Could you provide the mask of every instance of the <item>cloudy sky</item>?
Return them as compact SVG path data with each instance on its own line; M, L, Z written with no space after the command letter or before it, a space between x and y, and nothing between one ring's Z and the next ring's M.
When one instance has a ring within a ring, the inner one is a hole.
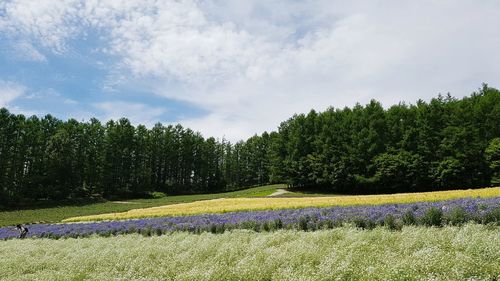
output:
M500 88L500 1L492 0L415 1L253 0L201 0L197 1L141 0L0 0L0 105L16 113L43 115L49 113L63 119L72 118L87 120L93 116L103 120L127 117L135 124L180 123L208 136L223 137L233 141L271 130L295 113L307 112L312 108L321 111L330 106L338 107L351 106L358 102L363 104L374 98L388 106L401 101L414 102L420 98L427 100L439 93L450 93L458 98L467 95L485 83Z

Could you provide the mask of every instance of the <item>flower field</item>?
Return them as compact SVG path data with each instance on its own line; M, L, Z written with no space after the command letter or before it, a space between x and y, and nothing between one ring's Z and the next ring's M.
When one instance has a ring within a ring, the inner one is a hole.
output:
M158 217L212 213L221 213L238 211L259 210L271 210L316 207L339 206L373 205L424 202L430 202L460 198L479 197L483 198L496 197L500 196L500 187L488 188L468 190L457 190L430 192L381 195L343 196L321 197L289 198L226 198L185 203L142 209L134 209L126 212L74 217L63 220L65 222L114 220L153 217Z
M138 210L143 211L158 209L185 210L166 215L131 219L106 220L45 224L29 224L28 239L14 239L18 234L13 227L0 227L0 280L411 280L497 280L500 276L500 188L486 189L391 195L300 198L247 198L211 200ZM214 202L228 202L234 205L214 205ZM242 209L232 209L240 201Z
M382 228L367 231L351 227L346 227L310 232L291 230L281 230L273 232L258 232L243 230L235 230L221 234L204 233L197 235L181 232L161 236L145 237L138 235L127 235L110 238L94 237L83 239L33 239L0 241L0 280L178 280L364 280L497 280L500 275L500 238L498 227L472 224L459 227L448 226L440 228L406 226L400 231L392 231Z
M376 226L386 226L393 229L398 229L405 225L432 225L439 226L449 224L459 225L469 221L498 224L500 220L500 196L495 198L459 199L435 202L424 202L405 204L314 208L236 212L220 214L208 214L188 216L140 219L83 223L51 224L38 224L30 225L29 237L48 237L52 238L69 237L82 237L94 234L106 236L130 233L139 233L147 236L164 234L176 231L203 232L221 233L227 230L238 229L250 229L258 231L264 231L281 229L316 230L338 227L346 223L352 223L359 227L366 228L372 228ZM10 227L2 227L0 231L0 239L7 239L16 237L17 233Z
M38 208L8 211L0 211L0 227L19 224L27 224L39 222L48 223L56 223L71 217L92 215L109 213L124 212L132 209L152 207L214 199L220 198L251 197L259 197L269 195L273 193L279 188L285 188L283 184L268 185L221 193L165 196L166 197L143 199L132 199L118 203L113 201L99 202L82 205L61 205L49 206L46 208Z

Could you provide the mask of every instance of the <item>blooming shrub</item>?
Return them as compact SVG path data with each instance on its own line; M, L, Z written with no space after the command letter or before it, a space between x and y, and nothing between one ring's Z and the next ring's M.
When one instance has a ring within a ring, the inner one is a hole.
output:
M0 241L0 281L35 280L215 280L233 281L242 280L256 281L265 280L359 280L363 281L384 280L497 280L500 275L500 233L497 228L473 223L461 227L447 226L442 227L406 226L400 231L392 231L380 227L367 232L350 226L312 232L292 230L281 230L273 232L257 232L246 230L234 230L220 234L204 233L197 235L179 231L168 235L146 237L136 234L107 238L94 236L84 239L37 239Z
M499 223L500 196L493 198L462 199L434 202L423 202L408 204L394 204L371 206L358 206L296 209L237 212L218 214L208 214L189 216L170 217L84 223L52 224L38 224L30 225L28 237L47 237L51 238L68 237L80 237L95 234L107 236L130 233L138 233L148 236L178 231L185 231L197 233L204 232L220 233L232 229L251 229L257 231L269 231L283 228L288 229L298 229L306 231L333 228L346 223L352 223L361 228L372 228L385 225L392 229L397 229L399 224L419 224L431 226L439 226L443 224L455 224L454 213L457 208L461 208L465 213L464 218L481 223ZM17 234L13 228L0 228L0 239L15 238Z
M360 205L377 205L407 203L425 202L430 202L454 199L475 197L488 198L500 196L500 187L488 188L469 190L456 190L429 192L374 195L346 196L316 197L290 198L226 198L200 201L148 208L140 209L134 209L126 212L76 217L66 219L62 222L110 220L157 217L203 214L210 213L220 213L240 211L261 210L271 210L314 207L349 206Z

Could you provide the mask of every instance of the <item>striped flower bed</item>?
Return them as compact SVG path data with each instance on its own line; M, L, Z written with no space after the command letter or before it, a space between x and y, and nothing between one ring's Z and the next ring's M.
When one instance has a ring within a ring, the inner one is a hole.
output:
M500 196L500 187L460 190L453 190L413 193L382 194L374 195L338 196L316 197L286 198L224 198L209 200L202 200L193 202L176 204L147 208L134 209L124 212L112 213L84 216L75 217L64 219L63 222L74 222L91 221L137 219L172 216L198 215L212 213L221 213L245 211L259 211L285 209L316 208L339 206L357 206L372 205L405 204L424 202L433 202L465 198L491 198Z
M83 237L95 234L104 236L131 233L141 233L145 235L158 235L178 231L187 231L197 233L207 231L218 233L237 228L252 229L258 231L266 231L283 228L292 229L312 230L337 227L345 223L353 223L360 227L367 228L383 225L396 229L405 224L414 224L429 225L460 224L469 221L498 224L500 220L500 197L493 198L471 198L434 202L423 202L407 204L394 204L371 206L360 206L290 209L262 211L252 211L172 217L96 222L88 223L50 224L34 224L28 226L29 232L28 237L47 237L51 238L72 237ZM0 231L0 239L16 238L17 233L13 227L2 227Z

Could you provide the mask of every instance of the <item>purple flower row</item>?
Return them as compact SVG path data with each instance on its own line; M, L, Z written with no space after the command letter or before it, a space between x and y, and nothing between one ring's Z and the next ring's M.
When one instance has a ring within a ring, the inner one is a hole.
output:
M129 233L141 233L145 235L160 234L176 231L188 231L197 233L205 231L222 232L229 229L242 228L253 229L257 231L284 228L311 230L323 228L330 228L350 222L362 227L373 227L377 225L389 225L389 227L396 227L403 224L416 224L437 225L449 223L457 224L472 220L481 223L499 223L500 203L500 197L486 199L478 198L469 198L435 202L423 202L407 204L394 204L371 206L360 206L290 209L280 210L236 212L220 214L208 214L188 216L170 217L86 223L50 224L36 224L28 225L29 232L27 237L48 237L52 238L69 237L82 237L94 234L103 235L113 235ZM19 236L14 227L1 227L0 232L0 239L14 238Z

